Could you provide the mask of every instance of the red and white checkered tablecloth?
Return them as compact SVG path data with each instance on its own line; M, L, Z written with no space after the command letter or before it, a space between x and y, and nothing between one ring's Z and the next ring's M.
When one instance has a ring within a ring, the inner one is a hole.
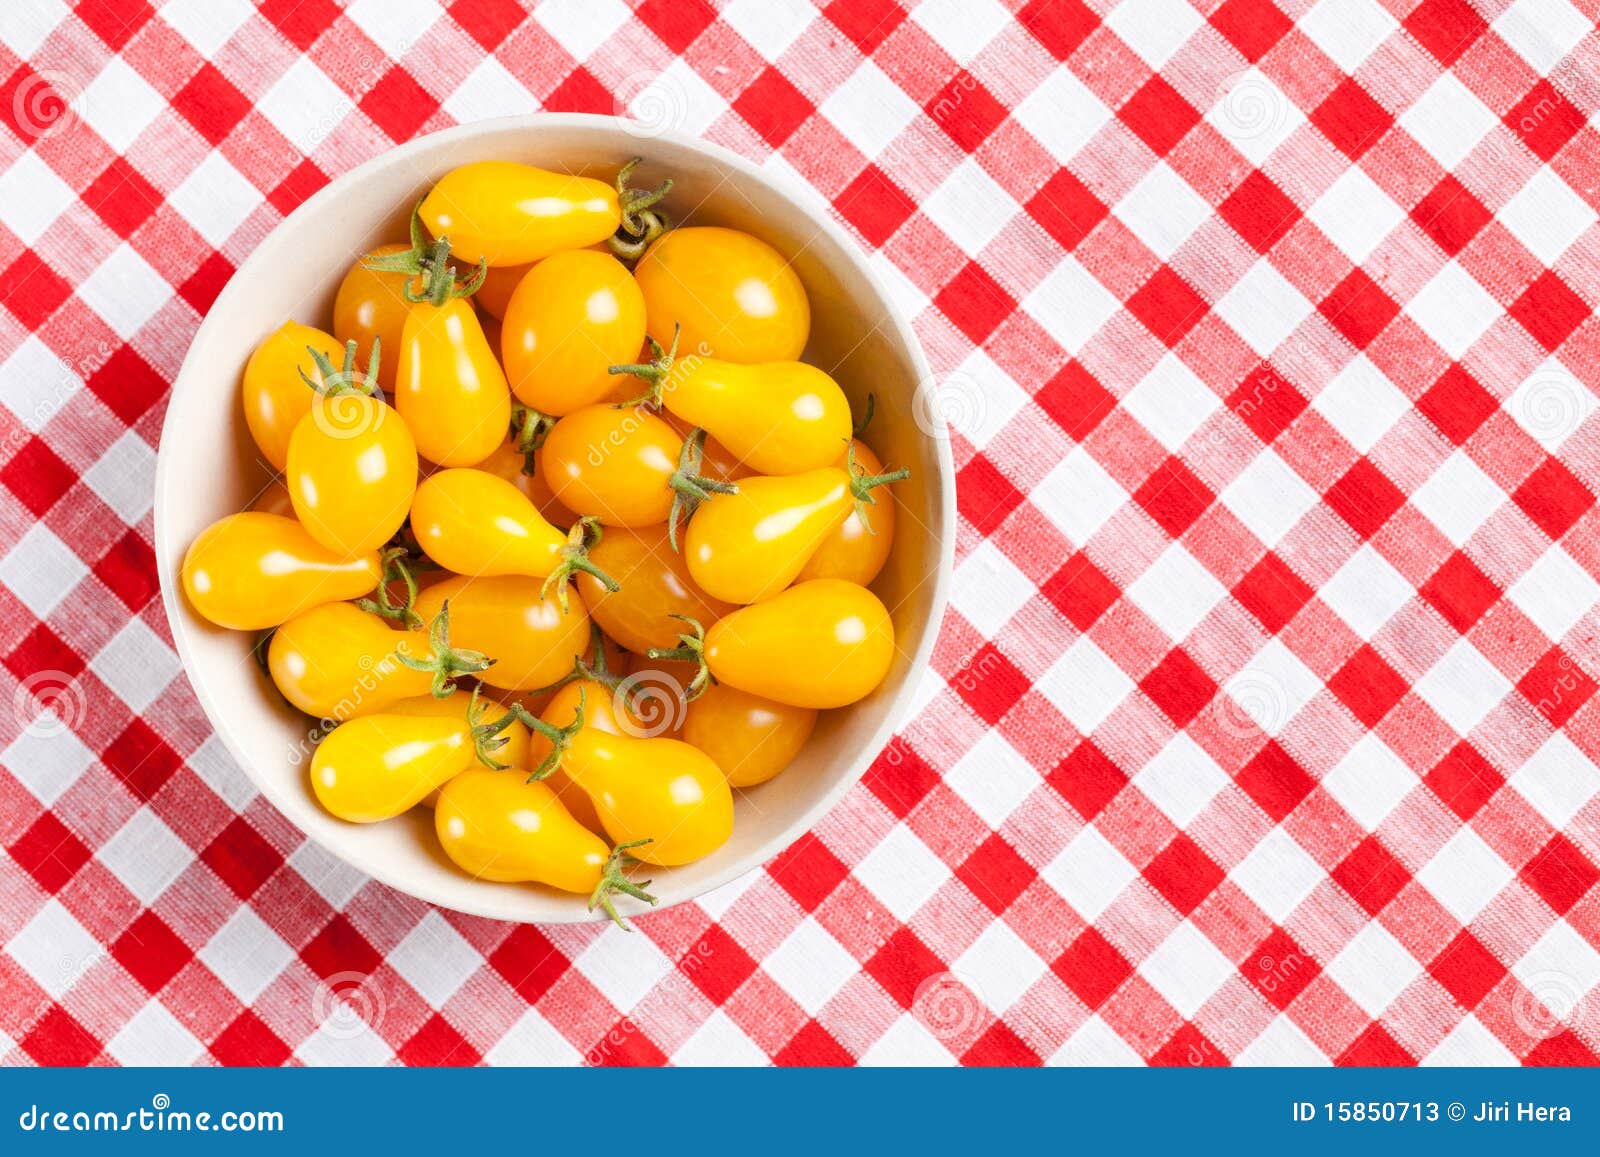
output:
M529 13L512 0L172 0L7 0L0 19L0 699L0 979L0 1063L718 1063L1595 1064L1600 1053L1600 508L1600 130L1597 0L929 0L909 12L889 0L730 0L550 0ZM774 863L700 902L638 920L639 932L504 925L429 908L333 863L261 800L214 740L175 659L153 578L150 487L164 398L197 323L230 273L281 217L331 177L401 140L463 120L536 108L637 113L730 146L813 188L860 238L914 318L954 426L961 517L952 607L916 715L843 805Z

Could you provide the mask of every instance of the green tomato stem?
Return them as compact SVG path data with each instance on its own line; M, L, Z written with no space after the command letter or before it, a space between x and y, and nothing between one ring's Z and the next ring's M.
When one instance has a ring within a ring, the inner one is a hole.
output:
M616 592L621 586L588 558L588 551L600 542L603 535L603 527L595 516L586 516L578 520L569 531L568 543L561 549L562 560L546 579L541 588L541 597L548 597L553 588L556 593L556 598L564 615L569 611L568 580L577 572L587 573L596 579L607 591Z
M583 729L586 712L586 694L580 689L579 702L572 722L563 728L548 723L529 712L519 703L511 704L511 711L531 730L546 738L552 745L551 751L539 765L530 771L528 782L543 780L549 776L559 767L572 740Z
M910 478L909 468L867 476L855 459L853 442L847 448L847 472L850 476L850 486L857 516L870 534L876 535L865 508L876 503L872 491L878 487Z
M403 665L414 670L431 672L433 676L431 694L436 698L444 699L455 689L457 677L486 671L496 661L481 652L464 649L453 649L449 642L449 603L447 599L430 626L430 656L426 659L419 659L399 649L392 656Z
M602 877L590 897L588 906L590 911L600 908L624 931L633 931L632 927L617 911L613 900L616 894L625 894L654 906L658 903L657 898L644 890L653 881L633 882L624 875L624 871L642 862L629 853L631 849L653 842L648 837L617 845L608 858L602 870Z
M695 663L698 671L685 690L685 702L692 702L702 694L714 680L709 670L704 653L704 629L696 619L679 614L670 616L688 624L690 630L678 635L680 646L673 648L651 648L646 653L649 658L665 661L681 661Z
M674 552L680 552L678 537L679 527L691 518L702 502L710 499L713 494L737 494L739 489L735 483L714 479L700 473L703 460L704 443L707 435L705 430L697 427L691 431L681 447L677 468L667 482L674 493L668 517L669 541Z
M608 373L612 375L628 374L637 377L646 382L647 390L635 399L615 404L617 409L638 406L660 408L665 381L673 369L681 333L681 326L675 325L673 339L669 349L664 349L655 338L647 336L647 341L652 357L651 361L643 363L631 363L608 366Z

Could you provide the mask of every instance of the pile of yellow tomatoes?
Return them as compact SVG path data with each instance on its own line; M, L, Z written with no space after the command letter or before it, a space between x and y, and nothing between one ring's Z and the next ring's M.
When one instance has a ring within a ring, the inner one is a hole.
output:
M319 721L309 787L329 813L353 823L379 822L429 804L444 853L465 872L488 881L540 883L587 896L619 922L615 893L654 902L629 872L636 864L681 865L715 852L733 829L732 792L778 775L810 738L819 711L857 702L885 679L895 648L889 612L868 588L885 564L895 529L890 473L859 436L845 394L828 372L800 361L811 328L807 293L785 258L760 239L725 227L672 227L656 190L630 188L631 162L610 183L509 162L476 162L447 173L415 208L409 243L384 246L349 269L335 300L330 333L290 320L256 347L243 371L243 409L252 439L276 478L248 510L223 518L196 537L182 565L182 583L193 610L219 627L265 633L257 649L275 687L292 706Z

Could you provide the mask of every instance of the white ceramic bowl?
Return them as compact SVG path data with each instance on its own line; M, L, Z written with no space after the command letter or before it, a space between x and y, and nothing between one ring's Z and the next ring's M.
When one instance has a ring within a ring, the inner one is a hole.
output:
M869 439L886 462L912 468L912 478L894 488L901 510L891 560L874 588L893 611L899 654L886 681L871 697L849 708L825 713L804 753L778 779L738 794L735 833L719 852L690 866L652 872L662 908L698 896L762 864L800 837L862 776L912 702L942 615L953 542L954 483L949 448L936 412L917 391L930 374L911 331L854 243L835 225L791 195L747 161L721 148L670 133L644 136L622 119L583 115L537 114L473 123L412 141L352 170L309 199L265 239L224 288L194 338L173 390L160 445L154 512L155 543L165 606L185 669L208 717L229 751L270 801L313 840L363 873L423 900L476 915L525 922L575 922L592 918L581 899L539 887L478 882L457 871L441 856L426 808L381 825L349 825L318 807L307 785L309 721L284 705L251 658L251 636L214 628L190 611L177 578L186 547L206 525L245 506L264 484L243 418L237 385L249 351L288 317L326 329L337 284L358 255L384 242L404 239L407 210L440 175L470 160L511 159L609 178L630 156L645 156L637 184L648 185L669 174L676 182L669 206L692 222L745 229L790 255L812 301L812 332L805 358L835 374L859 413L869 390L878 400Z

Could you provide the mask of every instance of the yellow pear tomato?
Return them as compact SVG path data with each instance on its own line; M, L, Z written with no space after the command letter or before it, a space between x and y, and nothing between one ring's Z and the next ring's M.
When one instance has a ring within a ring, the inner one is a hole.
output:
M574 572L589 572L610 588L616 585L588 560L586 540L593 528L586 522L577 523L569 533L551 526L524 493L507 480L482 470L448 469L435 472L417 486L411 509L411 529L422 549L435 563L456 574L479 576L518 575L547 578L546 589L554 588L564 606L566 579Z
M769 599L729 613L703 633L696 629L682 637L678 649L651 652L653 658L695 660L701 667L690 689L691 699L701 694L711 678L752 694L793 706L823 709L844 706L864 698L883 682L895 655L895 636L888 610L879 599L864 587L838 580L818 579L795 585Z
M381 548L405 523L418 477L418 451L406 422L380 397L353 386L355 342L349 344L339 385L318 387L310 412L298 422L290 441L285 476L294 512L308 533L327 548L352 556ZM370 366L362 387L376 391Z
M268 671L276 687L294 707L314 717L339 721L384 710L396 700L429 693L433 676L397 661L396 652L407 652L418 658L429 657L429 640L425 631L394 631L385 620L346 601L314 607L293 617L275 631L268 647Z
M457 576L430 586L418 596L415 611L426 621L433 622L447 604L449 641L495 661L479 677L490 686L506 690L527 691L546 686L565 676L587 649L590 636L589 618L581 597L570 598L564 610L555 594L542 592L539 579L516 575L477 577Z
M561 251L582 248L611 237L621 223L622 215L617 188L603 181L553 172L512 161L482 161L465 164L442 177L422 201L419 215L434 237L448 236L453 253L466 262L502 266L527 264Z
M610 591L590 574L578 573L575 581L592 618L606 634L631 651L642 654L652 648L673 648L686 617L708 626L732 609L731 605L706 595L691 578L685 557L671 547L665 525L632 530L624 528L607 529L601 540L590 548L590 560L618 582L618 590Z
M744 363L789 362L799 358L810 334L810 308L803 286L790 264L771 246L748 234L722 227L689 227L669 230L656 239L635 267L634 276L645 297L648 332L662 346L671 345L680 328L683 353Z
M591 249L557 253L536 263L520 282L505 309L501 348L507 379L518 400L544 414L561 416L604 399L618 386L608 367L635 357L645 336L644 299L630 272L614 257Z
M737 493L722 495L700 507L690 520L684 546L690 574L706 593L730 603L748 604L772 597L794 581L808 560L849 516L874 502L873 489L908 476L907 470L870 476L856 470L853 462L848 469L829 467L789 476L754 476L739 481Z
M651 362L613 366L613 372L633 374L650 384L639 400L661 405L690 426L703 428L756 474L796 474L837 462L852 436L852 418L848 399L832 377L820 369L798 361L747 364L692 354L680 358L676 346L666 351L650 337Z
M890 489L884 488L874 492L871 510L865 517L860 509L853 509L843 522L826 536L801 569L796 581L824 578L839 579L865 586L870 585L885 566L894 538L896 518L896 502ZM837 464L843 470L857 469L869 476L883 475L885 469L881 459L862 441L856 438Z
M223 518L203 531L190 546L180 572L185 595L196 612L215 625L237 630L259 630L278 626L298 614L322 603L345 601L373 592L383 577L383 566L376 551L350 557L323 547L294 519L261 512L244 512Z
M723 684L712 684L688 706L682 733L683 740L706 753L721 767L733 787L750 787L771 779L788 766L808 740L818 718L816 709L787 705Z
M537 457L539 472L547 477L559 502L581 515L596 518L604 525L637 528L668 522L671 535L683 512L714 493L733 493L738 486L698 474L704 434L698 431L686 441L667 423L643 407L625 408L599 404L582 408L556 421L545 436Z
M457 720L382 713L361 717L340 725L319 744L311 762L310 775L313 792L326 810L338 818L355 823L379 822L405 812L472 764L476 754L474 729Z
M435 813L435 826L441 846L455 864L474 878L498 882L534 882L590 897L590 910L600 906L620 927L629 927L614 906L613 894L620 892L654 905L656 899L623 873L636 861L626 845L613 850L600 837L580 824L546 783L476 769L454 777L441 791Z
M374 341L378 343L380 356L377 375L379 382L391 387L394 382L403 328L411 304L405 295L405 288L413 275L371 268L367 260L409 252L410 245L390 244L380 247L350 268L337 290L333 308L333 335L344 344L354 340L364 361L370 359Z
M469 302L453 296L437 304L430 300L412 304L402 331L395 380L396 407L412 431L421 456L443 467L468 467L485 460L504 441L511 417L510 393L502 369Z
M726 777L707 755L686 743L668 738L636 738L584 727L569 737L560 764L574 783L591 797L607 834L621 845L647 840L635 854L645 862L665 866L681 865L701 858L719 848L732 833L733 801Z
M366 598L356 603L329 603L301 613L274 632L268 648L268 672L289 703L318 718L338 720L389 710L394 702L426 693L443 699L453 691L458 676L483 673L494 662L482 653L451 646L448 607L440 605L427 630L418 627L390 628L385 616L420 624L423 620L409 608L389 608Z
M299 420L310 411L314 394L307 386L302 374L317 382L321 377L311 353L313 349L331 361L342 356L343 345L328 333L289 320L258 345L246 363L242 383L243 406L248 429L263 457L278 471L285 469L290 438Z

